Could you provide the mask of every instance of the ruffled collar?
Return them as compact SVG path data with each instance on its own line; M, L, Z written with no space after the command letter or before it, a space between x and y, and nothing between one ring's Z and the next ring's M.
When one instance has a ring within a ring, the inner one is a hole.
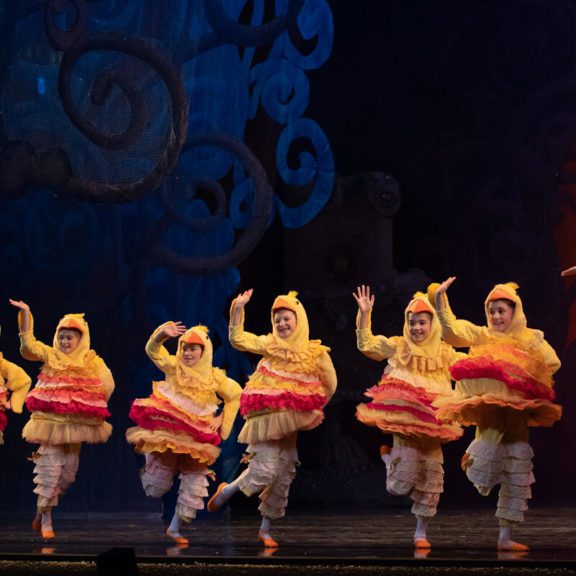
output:
M403 338L399 338L396 350L396 362L400 365L420 372L424 372L442 370L447 370L454 359L454 351L452 347L443 342L440 343L437 353L434 357L424 356L414 352L413 346L410 346L410 342Z

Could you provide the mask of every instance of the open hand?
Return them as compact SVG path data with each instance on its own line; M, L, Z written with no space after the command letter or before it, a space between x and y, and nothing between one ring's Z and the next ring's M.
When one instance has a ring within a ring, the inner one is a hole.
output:
M186 327L179 320L178 322L169 322L164 326L162 331L164 335L171 338L175 338L180 336L186 332Z
M250 289L240 294L236 297L235 302L237 306L243 307L248 303L252 295L254 289Z
M441 283L437 290L436 291L436 296L446 293L447 290L456 279L456 277L449 277L448 279Z
M353 292L353 296L356 301L358 305L359 309L362 313L366 313L371 311L373 307L375 296L370 294L370 287L368 286L362 285L357 288L357 293Z

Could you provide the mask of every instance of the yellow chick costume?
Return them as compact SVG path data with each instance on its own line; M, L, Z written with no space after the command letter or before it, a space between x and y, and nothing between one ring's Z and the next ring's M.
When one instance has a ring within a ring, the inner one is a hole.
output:
M181 519L188 522L196 516L196 511L204 508L204 499L207 495L209 465L215 462L221 451L218 444L229 436L239 407L241 388L235 381L227 377L224 371L212 366L213 348L206 326L197 326L190 329L179 338L176 355L171 355L157 338L165 323L153 333L146 346L146 352L152 361L165 375L165 381L153 383L153 392L148 398L134 400L129 417L138 425L127 430L126 437L129 443L134 444L136 451L146 455L146 464L141 476L142 484L147 496L160 497L171 488L175 476L179 471L181 481L176 512ZM203 349L202 355L195 365L187 368L182 359L182 347L184 343L201 345ZM216 416L217 410L223 399L224 405L222 412Z
M541 331L528 328L521 300L516 291L518 287L515 283L497 284L488 295L484 303L488 325L480 327L466 321L456 319L449 306L446 295L442 295L444 304L438 311L444 339L456 347L470 347L468 358L455 364L451 369L452 376L457 382L455 396L451 399L438 401L436 405L442 417L453 418L465 425L477 425L476 437L467 450L462 462L467 475L482 495L487 495L496 484L500 484L499 500L496 515L503 527L523 520L534 479L532 471L533 451L528 442L528 426L550 426L561 417L561 407L553 402L555 397L552 376L560 367L560 361ZM515 304L511 325L503 334L492 327L489 312L490 301L509 300Z
M357 407L357 419L366 425L377 427L385 433L393 434L393 445L387 470L387 490L394 495L409 494L413 501L412 512L415 516L431 517L436 514L438 501L443 490L443 459L441 443L458 439L462 434L462 428L457 424L439 419L432 402L438 398L449 398L453 394L448 366L463 356L441 340L441 329L435 309L427 295L417 292L405 310L403 335L389 338L373 335L369 321L367 328L360 328L360 314L357 320L357 347L363 354L376 361L388 360L388 364L378 385L368 389L364 394L372 400ZM410 335L409 322L410 315L425 312L431 315L431 326L429 334L425 341L416 344Z
M0 352L0 445L4 444L3 433L7 423L7 419L4 405L10 398L10 409L16 413L22 413L24 403L26 395L31 385L31 379L24 370L15 364L7 361Z
M36 386L27 394L25 405L32 414L22 433L23 438L29 442L41 444L34 456L35 492L38 496L38 509L42 511L57 505L58 499L74 482L78 467L81 443L105 443L110 435L113 427L103 419L109 416L107 402L114 389L112 374L103 361L90 347L90 332L83 314L67 314L59 321L54 335L53 346L46 345L35 339L33 332L33 318L30 313L30 330L20 331L21 353L25 359L43 362ZM81 331L81 337L77 346L69 355L58 350L58 331L71 328ZM20 312L18 319L21 328L22 316Z
M247 443L250 456L248 468L238 478L240 490L248 496L259 492L261 503L259 509L263 516L272 519L284 516L289 488L295 474L295 467L298 457L296 447L296 432L316 428L324 419L323 408L335 392L337 380L335 371L328 353L329 349L316 340L309 340L309 325L306 313L295 292L276 297L271 310L272 334L259 336L243 331L244 315L238 324L229 326L229 336L232 346L241 351L251 352L263 356L242 392L240 410L246 422L238 438L239 442ZM296 317L296 328L287 338L279 338L274 321L274 312L280 309L292 310Z

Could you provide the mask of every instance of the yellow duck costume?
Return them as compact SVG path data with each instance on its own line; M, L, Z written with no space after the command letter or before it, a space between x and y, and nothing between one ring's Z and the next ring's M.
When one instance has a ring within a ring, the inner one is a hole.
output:
M4 443L3 432L7 423L6 411L7 404L14 413L22 413L25 398L31 385L31 379L24 370L15 364L7 361L0 352L0 446Z
M403 335L389 338L372 334L369 316L367 328L360 328L360 313L357 320L357 347L363 354L376 361L388 360L388 364L378 385L368 389L365 394L372 401L358 405L356 416L359 421L369 426L377 427L385 433L393 434L393 447L387 460L387 490L394 495L409 494L413 502L412 513L418 517L433 517L436 513L438 501L443 490L443 459L441 443L458 439L463 433L460 425L439 419L432 402L438 398L449 398L453 394L449 369L450 365L464 355L458 353L441 339L441 329L430 292L430 299L426 294L416 293L405 310ZM431 320L430 334L423 342L417 343L411 338L409 324L411 314L424 313L430 314Z
M21 353L26 360L43 362L36 386L27 394L25 405L32 414L22 433L23 439L40 445L34 456L35 492L38 496L38 508L39 512L47 511L58 504L58 499L74 482L78 468L81 443L105 443L110 435L113 427L103 419L109 416L107 402L114 389L112 374L103 361L90 347L90 332L83 314L69 314L64 316L57 325L52 347L35 340L33 332L33 318L30 313L30 328L26 331L20 331ZM61 329L76 329L81 335L78 345L69 355L58 349L58 334ZM18 317L22 329L22 312Z
M146 346L146 352L152 361L165 375L165 381L153 382L153 392L148 398L134 400L129 417L138 425L127 430L126 435L128 441L135 446L136 451L146 455L146 464L140 477L147 496L159 497L169 490L176 474L180 473L181 483L175 512L183 521L188 522L195 518L197 511L204 508L204 499L207 495L209 466L215 462L221 451L218 444L229 436L239 407L241 388L235 381L227 377L224 371L212 366L213 348L206 326L196 326L186 331L179 339L176 355L171 355L163 345L164 340L157 338L165 323L153 333ZM203 353L197 363L188 368L182 359L182 348L183 344L197 344L203 347ZM223 400L224 406L220 414L215 414Z
M329 349L317 340L309 340L309 325L307 315L296 293L292 291L275 299L271 311L272 333L260 336L245 332L243 327L244 317L243 310L240 324L229 326L229 336L232 346L241 351L251 352L263 356L255 371L250 377L242 393L240 411L246 421L238 440L249 445L246 451L250 454L248 467L235 482L243 493L248 496L259 492L261 503L259 509L264 518L275 519L284 516L290 485L294 477L298 457L296 447L296 432L316 428L324 418L323 408L335 392L337 380L335 371L328 353ZM274 320L274 313L281 308L292 311L296 317L296 328L286 339L278 335Z
M513 283L495 285L484 302L488 325L481 327L455 317L450 308L445 293L438 314L445 341L457 347L470 347L469 356L452 367L451 374L457 382L455 397L436 402L440 414L447 418L453 418L465 425L477 425L476 437L467 450L462 463L468 477L482 495L487 495L496 484L500 484L499 499L496 515L502 527L523 521L534 478L532 471L533 451L528 442L528 426L550 426L561 417L561 407L553 402L555 397L552 376L560 367L560 361L541 331L528 328L521 300L517 293L518 286ZM509 300L514 307L511 324L505 332L498 332L492 325L489 313L490 303L497 300Z

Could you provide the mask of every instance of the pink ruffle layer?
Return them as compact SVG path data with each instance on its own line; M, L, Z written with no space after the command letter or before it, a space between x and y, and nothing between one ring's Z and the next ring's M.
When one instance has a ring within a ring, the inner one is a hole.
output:
M52 414L66 414L98 418L103 419L111 415L107 408L100 407L87 404L74 400L68 400L64 399L60 400L53 399L50 401L35 397L30 393L25 402L27 409L31 412L42 412Z
M156 430L167 430L175 432L182 432L188 435L194 440L198 442L211 444L217 447L221 442L221 436L217 433L208 433L198 429L187 423L152 407L140 405L133 403L129 413L130 419L141 428L153 431Z
M391 404L386 404L373 402L366 404L368 409L391 412L403 412L411 414L419 420L429 423L441 425L441 421L437 419L434 415L429 413L414 406L403 406Z
M312 394L308 395L302 395L294 393L286 392L279 394L272 395L260 394L242 394L240 404L240 413L244 416L248 416L253 413L267 411L273 411L292 410L300 412L308 412L314 410L320 410L326 405L327 399L325 395Z
M489 378L502 382L512 389L521 392L527 399L540 399L553 400L556 396L554 390L543 384L519 366L506 361L487 356L477 356L460 360L450 367L451 376L456 380L470 379Z

